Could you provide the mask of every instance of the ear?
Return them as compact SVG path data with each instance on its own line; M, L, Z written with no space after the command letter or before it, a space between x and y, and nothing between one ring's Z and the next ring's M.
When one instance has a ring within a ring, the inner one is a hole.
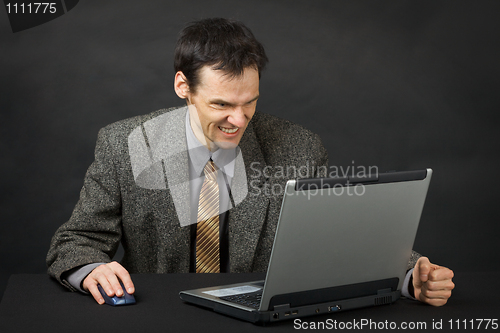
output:
M189 86L186 78L182 72L178 71L175 75L174 82L174 89L177 95L182 99L188 99L190 93L189 92Z

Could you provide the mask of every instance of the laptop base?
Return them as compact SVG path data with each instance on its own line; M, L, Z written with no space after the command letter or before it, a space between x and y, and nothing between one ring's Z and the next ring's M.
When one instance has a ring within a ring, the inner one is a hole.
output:
M365 307L375 306L393 303L400 298L401 294L399 290L389 292L344 300L326 302L319 304L295 307L284 306L277 306L271 311L246 310L222 303L215 302L182 292L180 293L180 297L183 301L200 306L211 309L216 312L230 316L259 325L275 322L311 316L332 313Z

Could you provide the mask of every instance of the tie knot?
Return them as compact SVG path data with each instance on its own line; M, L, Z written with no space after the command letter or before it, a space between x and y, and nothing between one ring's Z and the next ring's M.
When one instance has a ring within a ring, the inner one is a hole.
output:
M205 176L208 181L216 181L216 175L217 171L216 170L215 165L212 160L209 160L205 166L204 168L204 172Z

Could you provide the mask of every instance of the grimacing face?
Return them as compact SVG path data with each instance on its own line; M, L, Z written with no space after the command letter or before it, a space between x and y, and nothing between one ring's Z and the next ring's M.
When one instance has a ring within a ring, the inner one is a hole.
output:
M197 139L212 151L218 147L224 149L234 148L238 145L248 124L254 115L259 94L259 75L257 70L252 68L246 68L240 76L232 77L221 70L213 70L210 66L205 66L200 69L199 76L200 80L195 93L191 92L184 76L181 71L176 73L174 87L179 97L186 99L189 107L191 126Z

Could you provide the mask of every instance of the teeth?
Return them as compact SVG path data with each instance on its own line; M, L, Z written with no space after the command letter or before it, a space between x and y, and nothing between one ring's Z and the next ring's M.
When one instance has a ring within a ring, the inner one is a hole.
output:
M221 127L219 127L220 130L226 133L231 134L235 133L238 129L239 128L234 128L230 129Z

